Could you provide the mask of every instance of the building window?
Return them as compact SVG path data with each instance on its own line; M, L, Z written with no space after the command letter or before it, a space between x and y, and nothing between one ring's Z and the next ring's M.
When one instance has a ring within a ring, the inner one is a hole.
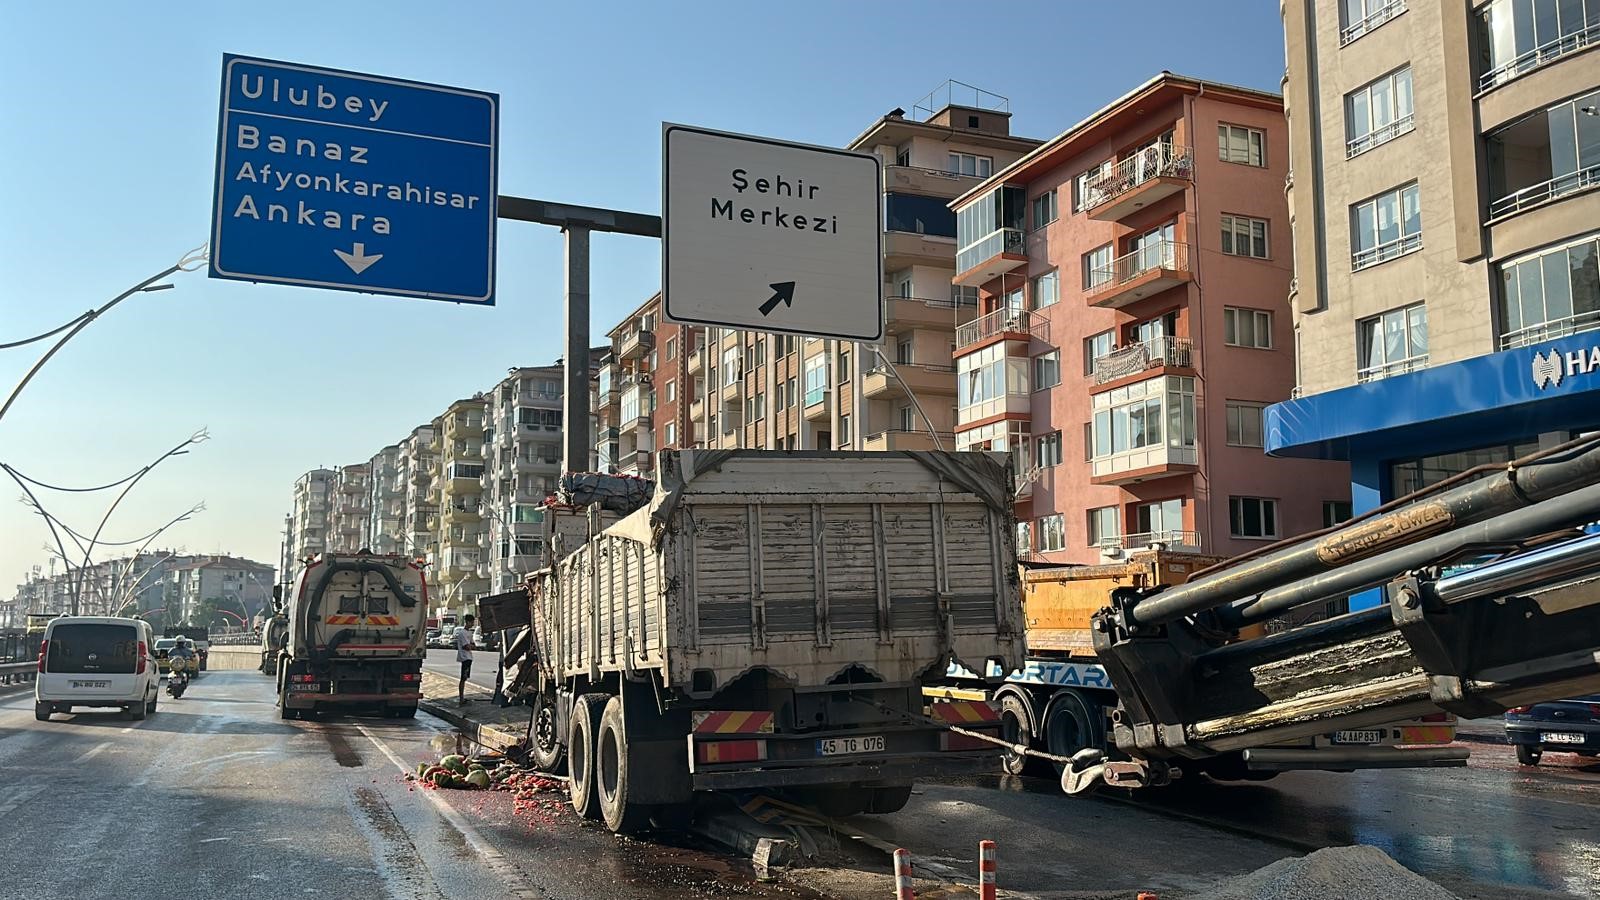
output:
M1043 517L1038 520L1038 550L1042 552L1060 551L1065 548L1064 529L1064 521L1061 513L1049 516Z
M1600 40L1600 5L1594 0L1498 0L1484 7L1478 18L1480 57L1479 90L1488 90L1527 72L1590 46Z
M1029 522L1018 522L1016 528L1017 551L1019 555L1025 555L1031 552L1031 543L1030 536L1031 530Z
M1033 198L1031 205L1031 228L1041 228L1055 221L1058 217L1056 191L1052 190Z
M665 432L665 442L667 446L675 446L677 437L676 426L676 422L667 422Z
M908 142L896 148L895 165L902 166L911 166L911 143Z
M676 380L668 380L665 385L665 402L670 403L675 402L677 398L676 387Z
M1524 346L1560 336L1600 328L1600 244L1599 235L1590 235L1563 246L1538 252L1501 266L1499 303L1502 334L1500 345L1502 349Z
M1403 496L1433 485L1451 477L1482 465L1501 465L1539 450L1537 440L1518 444L1501 444L1444 454L1399 461L1390 466L1393 496Z
M1005 411L1008 406L1008 397L1025 397L1029 394L1030 362L1026 359L1007 356L1003 342L991 345L957 359L957 405L961 412L961 421L971 421Z
M665 356L668 360L672 360L676 358L676 339L668 339L665 344Z
M1342 0L1343 20L1340 35L1340 45L1343 46L1357 39L1397 15L1406 11L1406 0Z
M1084 374L1088 375L1092 374L1095 360L1111 353L1115 348L1115 332L1110 330L1090 336L1083 341L1083 352Z
M804 401L807 406L823 402L828 390L827 377L827 360L825 355L817 354L807 359L803 374L805 391Z
M1194 377L1169 376L1136 383L1095 396L1096 409L1092 421L1093 459L1101 459L1123 453L1155 447L1165 442L1169 448L1192 448L1196 446Z
M1270 539L1278 537L1277 510L1277 501L1272 499L1245 497L1229 497L1230 521L1230 534L1236 538L1251 538Z
M798 386L796 378L792 377L787 380L786 389L787 405L791 407L796 405L798 397Z
M724 349L722 361L723 386L730 386L738 384L740 377L740 353L738 347Z
M851 434L851 416L842 414L839 418L839 443L841 447L845 447L849 445L852 439Z
M1106 244L1083 255L1082 259L1083 271L1083 287L1085 291L1091 290L1111 280L1113 276L1113 245Z
M1218 124L1219 146L1219 157L1221 161L1260 167L1266 166L1266 143L1264 131L1236 125Z
M1053 350L1033 357L1033 390L1039 390L1057 385L1060 381L1059 350Z
M1268 223L1264 220L1224 214L1221 218L1221 234L1222 252L1226 254L1265 259L1269 256L1268 239Z
M1120 540L1121 534L1120 509L1114 505L1087 510L1088 529L1088 545L1092 547L1097 546L1115 546Z
M1425 367L1428 359L1428 340L1426 311L1424 303L1419 303L1358 321L1358 381L1371 381Z
M897 412L899 426L899 430L903 432L913 432L918 430L916 421L915 410L913 406L909 405L898 407Z
M1420 249L1422 245L1421 223L1418 185L1414 182L1351 206L1351 223L1352 271L1358 271Z
M956 215L948 206L946 201L938 198L889 192L884 194L884 212L885 230L890 231L940 236L952 238L956 236Z
M1057 271L1053 270L1042 274L1033 279L1033 301L1034 309L1042 309L1055 304L1059 298L1059 275Z
M851 375L851 360L849 351L842 351L838 354L837 375L837 379L838 383L842 383L848 380Z
M1062 443L1060 430L1036 438L1035 462L1040 468L1052 467L1060 464L1062 460Z
M1135 507L1135 534L1147 535L1146 542L1163 541L1183 543L1183 499L1175 498L1162 501L1140 504Z
M1352 505L1350 501L1329 500L1322 503L1323 528L1331 528L1352 518Z
M1226 404L1227 428L1227 443L1232 446L1263 448L1263 406L1258 404L1229 401Z
M896 344L895 359L896 364L905 365L913 364L914 360L914 339L909 336L897 340Z
M1377 80L1347 95L1345 101L1347 144L1347 158L1353 157L1413 130L1414 122L1411 69L1408 65Z
M1489 135L1486 142L1491 217L1511 214L1564 196L1600 187L1600 90L1534 113ZM1596 15L1600 17L1600 0L1593 0ZM1600 42L1600 21L1595 38Z
M1116 165L1114 160L1108 159L1077 176L1074 181L1073 198L1073 212L1081 212L1086 208L1099 202L1099 192L1090 190L1088 185L1110 174ZM1091 193L1097 195L1091 197Z
M1223 311L1224 339L1226 345L1260 349L1271 349L1273 345L1272 336L1272 315L1269 311L1240 308L1225 307Z
M992 172L992 157L956 152L950 152L948 156L948 173L981 177L987 178Z

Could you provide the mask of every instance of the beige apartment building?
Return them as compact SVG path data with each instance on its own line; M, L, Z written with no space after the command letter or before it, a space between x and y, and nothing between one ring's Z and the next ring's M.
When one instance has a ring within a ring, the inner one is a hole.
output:
M1285 188L1293 225L1295 274L1289 293L1299 357L1297 398L1268 409L1266 450L1273 455L1349 459L1357 513L1481 463L1502 462L1600 425L1600 0L1283 0L1287 68L1284 83L1292 166Z
M430 453L439 463L428 496L428 504L439 511L433 518L433 537L427 549L430 606L434 609L455 609L490 591L487 571L480 571L480 563L487 558L489 539L483 516L484 432L487 404L482 394L456 401L432 421Z
M438 511L437 506L428 498L438 470L438 459L432 447L432 425L416 426L399 444L399 470L405 486L405 500L401 528L404 544L403 552L415 559L425 559L429 544L433 542L434 524Z
M543 501L555 491L561 473L563 368L556 366L514 368L485 396L487 417L483 431L482 515L487 544L477 574L489 580L491 593L504 592L542 565Z

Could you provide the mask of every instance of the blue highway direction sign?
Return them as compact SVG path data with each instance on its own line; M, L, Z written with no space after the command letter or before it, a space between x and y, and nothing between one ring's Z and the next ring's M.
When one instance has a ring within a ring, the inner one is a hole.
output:
M210 276L493 305L497 211L498 95L416 82L227 54L224 58L210 263Z

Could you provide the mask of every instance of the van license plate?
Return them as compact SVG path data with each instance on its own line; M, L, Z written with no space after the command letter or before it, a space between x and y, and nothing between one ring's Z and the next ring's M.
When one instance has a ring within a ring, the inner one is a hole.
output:
M322 690L322 685L315 683L295 683L287 685L291 692L318 692Z
M1333 742L1337 744L1356 744L1371 745L1380 743L1383 737L1383 732L1376 730L1358 730L1356 731L1340 731L1333 733Z
M73 680L70 685L74 688L108 688L110 685L110 681L98 680Z
M1580 733L1565 733L1558 732L1554 733L1540 733L1540 741L1543 743L1554 743L1581 744L1585 742L1585 735Z
M817 740L817 755L822 756L844 755L882 752L886 749L884 736L863 736L855 737L821 739Z

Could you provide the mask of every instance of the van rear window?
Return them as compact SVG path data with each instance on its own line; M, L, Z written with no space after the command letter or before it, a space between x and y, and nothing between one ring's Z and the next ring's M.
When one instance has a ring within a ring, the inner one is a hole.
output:
M51 631L46 660L46 671L50 673L75 673L130 674L135 672L137 659L137 631L134 627L121 625L84 623L59 625Z

